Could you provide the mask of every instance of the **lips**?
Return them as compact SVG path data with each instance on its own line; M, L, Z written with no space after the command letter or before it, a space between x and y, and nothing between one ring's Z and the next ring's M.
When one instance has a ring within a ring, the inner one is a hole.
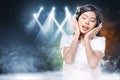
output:
M82 26L82 28L85 32L86 31L90 28L86 26Z

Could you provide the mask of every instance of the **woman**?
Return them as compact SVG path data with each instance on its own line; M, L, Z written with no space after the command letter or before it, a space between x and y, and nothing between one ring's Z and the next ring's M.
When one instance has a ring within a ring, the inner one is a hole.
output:
M79 8L78 8L76 13L73 17L73 26L75 33L72 35L63 35L61 40L60 47L61 52L63 59L63 70L64 80L96 80L100 79L100 63L103 57L104 57L105 45L105 37L101 37L99 34L102 26L103 17L102 14L98 8L93 5L89 4L82 6Z

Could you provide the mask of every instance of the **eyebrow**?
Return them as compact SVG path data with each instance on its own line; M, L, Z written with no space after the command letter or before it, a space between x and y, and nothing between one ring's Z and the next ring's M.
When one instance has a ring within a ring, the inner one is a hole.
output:
M91 19L96 19L96 17L94 18L95 17L91 17ZM89 16L85 14L84 14L83 15L87 17Z
M85 14L82 14L87 17L89 17Z

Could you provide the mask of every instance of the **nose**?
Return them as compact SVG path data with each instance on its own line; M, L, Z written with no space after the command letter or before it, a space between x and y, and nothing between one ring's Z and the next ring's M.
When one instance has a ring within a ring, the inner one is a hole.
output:
M88 18L85 22L85 24L89 25L89 21Z

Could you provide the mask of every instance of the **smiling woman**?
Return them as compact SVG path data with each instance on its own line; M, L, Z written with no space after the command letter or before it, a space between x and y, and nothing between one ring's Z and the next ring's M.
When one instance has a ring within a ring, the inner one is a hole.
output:
M60 48L62 56L64 62L63 63L63 70L64 80L99 80L100 78L100 70L101 72L100 64L102 59L105 54L104 55L105 47L105 37L98 36L99 33L102 27L102 20L103 22L102 14L98 8L93 5L89 4L82 6L79 8L78 8L76 13L73 17L73 22L74 34L72 35L63 35L62 40L61 38Z

